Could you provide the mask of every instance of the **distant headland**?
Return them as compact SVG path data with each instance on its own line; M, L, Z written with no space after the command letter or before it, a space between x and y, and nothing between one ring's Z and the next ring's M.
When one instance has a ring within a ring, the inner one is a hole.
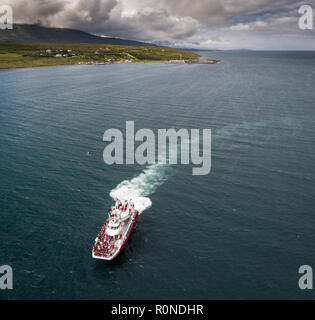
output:
M78 30L55 28L49 28L36 25L15 25L13 30L4 30L0 31L0 69L8 69L47 66L68 65L101 65L117 63L161 62L172 64L215 64L220 60L204 58L194 52L175 49L167 47L159 47L152 44L115 38L100 37Z

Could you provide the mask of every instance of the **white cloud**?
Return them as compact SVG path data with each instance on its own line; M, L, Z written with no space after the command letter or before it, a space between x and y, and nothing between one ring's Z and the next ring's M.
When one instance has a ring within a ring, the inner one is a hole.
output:
M235 48L282 49L297 48L306 49L315 48L315 33L303 32L297 28L298 20L298 8L305 2L297 0L193 0L56 0L5 0L13 7L15 22L35 23L39 18L43 23L51 26L76 28L97 34L127 38L145 41L168 41L173 44L189 45L202 47ZM308 0L309 4L315 4L315 0Z

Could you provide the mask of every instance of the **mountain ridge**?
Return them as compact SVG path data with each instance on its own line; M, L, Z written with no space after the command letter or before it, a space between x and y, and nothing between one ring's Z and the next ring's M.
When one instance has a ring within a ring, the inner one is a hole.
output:
M156 46L153 44L138 41L118 38L104 37L97 36L84 31L68 28L54 28L38 25L40 24L14 24L13 28L12 30L8 29L0 31L0 41L25 42L53 42L76 43L103 44L119 45L140 46Z

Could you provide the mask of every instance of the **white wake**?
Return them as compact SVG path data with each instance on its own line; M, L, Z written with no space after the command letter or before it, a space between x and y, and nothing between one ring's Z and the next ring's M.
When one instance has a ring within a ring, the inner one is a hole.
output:
M168 172L168 165L163 163L158 163L149 166L144 169L145 170L135 177L130 180L125 180L120 183L117 187L110 192L110 196L114 199L117 198L122 201L131 199L134 203L135 207L140 213L149 208L153 204L148 196L155 192L156 189L167 180Z
M136 208L140 213L152 206L152 203L149 196L155 192L155 190L167 180L170 173L169 167L173 166L167 163L158 163L148 166L137 176L129 180L124 180L119 184L110 192L110 196L114 199L117 198L122 201L128 200L132 199ZM217 131L217 133L212 135L212 141L222 138L226 138L231 136L235 133L242 129L250 130L259 128L260 127L264 127L268 125L268 121L259 121L255 122L246 122L239 124L233 124L225 126ZM287 121L287 118L281 118L277 121Z

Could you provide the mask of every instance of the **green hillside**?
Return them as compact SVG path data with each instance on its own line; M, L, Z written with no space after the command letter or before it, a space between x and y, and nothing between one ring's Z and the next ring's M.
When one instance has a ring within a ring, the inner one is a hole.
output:
M45 43L13 42L0 42L0 69L60 65L83 64L99 64L122 63L143 62L166 61L183 59L188 60L198 59L200 57L196 53L183 51L170 48L164 48L155 46L151 47L145 46L129 46L90 44L66 43Z

